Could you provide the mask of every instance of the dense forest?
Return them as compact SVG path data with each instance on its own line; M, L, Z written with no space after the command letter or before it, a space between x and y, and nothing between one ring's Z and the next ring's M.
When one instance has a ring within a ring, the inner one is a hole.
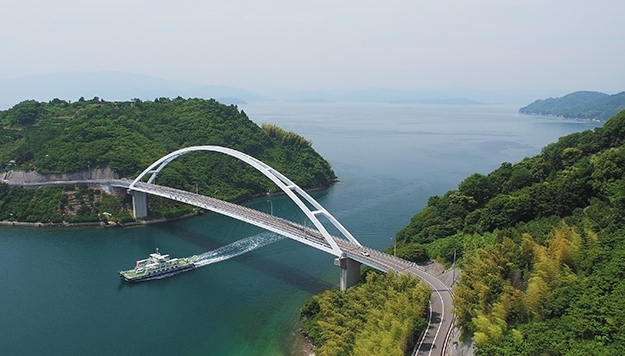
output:
M308 300L300 310L303 331L311 340L316 347L315 356L353 355L372 356L401 356L412 350L415 340L427 326L426 315L431 291L415 278L405 275L398 275L394 273L382 274L372 271L366 275L365 282L346 291L328 290Z
M594 130L571 134L543 148L540 154L514 164L506 163L487 175L475 174L462 181L457 189L429 199L426 207L412 218L410 224L397 234L397 254L414 261L434 259L450 265L455 252L460 258L461 276L455 290L454 304L458 322L467 336L475 341L480 355L610 355L625 354L625 309L622 305L625 293L625 110Z
M540 154L514 164L504 163L488 175L475 174L462 181L457 189L429 199L426 207L412 218L410 224L396 234L397 256L420 263L433 259L449 265L457 255L462 271L454 296L455 312L464 337L474 339L480 355L612 355L625 353L625 313L620 303L625 297L625 122L625 110L599 128L566 136L545 147ZM414 303L417 313L412 314L410 303L401 305L401 310L386 307L391 301L404 301L415 293L409 289L389 287L395 276L366 271L367 279L364 283L345 292L327 291L309 300L301 309L302 329L317 347L315 353L322 355L381 354L406 354L406 345L420 332L421 303ZM386 331L365 333L372 318L386 321ZM392 325L406 325L413 319L413 334L404 338L397 337L400 333ZM368 345L369 351L363 353L362 343ZM375 308L368 300L378 300ZM394 343L395 349L384 348Z
M5 111L0 111L0 172L11 170L35 171L39 173L68 173L108 167L120 177L132 179L157 159L180 148L197 145L220 145L238 150L260 159L276 169L304 188L328 187L335 179L330 164L314 151L311 142L298 135L268 124L259 127L234 105L223 105L212 99L159 98L153 101L107 102L96 97L90 100L80 99L74 103L56 99L49 102L24 101ZM111 197L99 190L86 187L66 187L27 189L0 184L0 219L37 222L99 221L105 211L109 220L126 221L131 218L127 211L130 202L127 196ZM233 201L276 191L277 187L259 172L242 162L219 153L195 152L187 154L172 162L160 173L156 183ZM152 196L149 200L150 218L178 216L193 211L191 207L157 198Z
M588 91L581 91L568 94L560 98L550 98L542 100L538 100L520 109L519 113L560 116L568 118L583 119L606 120L615 115L620 111L625 109L625 92L612 95L598 92Z

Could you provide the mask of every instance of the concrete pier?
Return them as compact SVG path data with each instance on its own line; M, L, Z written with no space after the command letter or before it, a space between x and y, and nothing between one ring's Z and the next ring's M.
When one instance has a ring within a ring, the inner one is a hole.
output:
M360 269L361 263L347 257L339 257L334 260L334 264L341 269L340 274L340 290L344 291L353 286L359 283L360 279Z
M135 191L134 190L129 193L132 195L133 207L133 213L135 219L148 216L147 201L147 194L143 192Z

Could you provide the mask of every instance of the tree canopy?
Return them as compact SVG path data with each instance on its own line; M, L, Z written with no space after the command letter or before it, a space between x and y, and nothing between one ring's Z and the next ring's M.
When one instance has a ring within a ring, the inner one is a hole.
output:
M330 165L313 149L311 142L294 133L285 131L273 125L258 126L234 105L223 105L212 99L157 98L153 101L132 100L125 102L109 102L96 98L71 102L55 99L49 102L25 101L0 114L0 169L33 170L39 173L68 173L108 167L121 177L133 178L157 159L180 148L198 145L217 145L236 149L259 159L281 172L303 188L327 187L336 179ZM228 200L245 199L259 194L276 191L277 187L263 175L244 163L220 153L194 152L187 154L172 162L160 173L156 183L215 196ZM156 199L149 199L154 217L184 213L192 209ZM21 211L15 200L2 200L0 204L13 211ZM17 191L11 194L22 194L23 205L35 199ZM44 217L53 221L52 212ZM0 219L9 219L1 213Z
M530 114L549 115L580 119L591 119L606 120L615 115L621 110L625 109L625 92L612 95L598 92L586 91L580 91L568 94L560 98L550 98L542 100L538 100L520 109L519 113Z
M415 338L427 327L426 314L431 291L418 279L406 275L371 273L367 274L365 282L346 291L328 290L308 300L300 310L302 329L311 339L316 347L315 354L319 356L352 355L373 356L371 355L388 356L394 355L403 356L414 346Z
M607 121L603 127L566 136L547 146L537 155L514 164L506 163L487 175L474 174L459 184L458 189L429 199L426 207L412 218L410 224L396 234L398 255L415 261L410 254L403 254L411 245L426 249L430 257L449 265L455 252L461 257L462 274L454 296L455 310L459 324L468 336L475 340L480 355L612 355L625 353L625 314L620 304L625 296L624 268L625 242L625 110Z

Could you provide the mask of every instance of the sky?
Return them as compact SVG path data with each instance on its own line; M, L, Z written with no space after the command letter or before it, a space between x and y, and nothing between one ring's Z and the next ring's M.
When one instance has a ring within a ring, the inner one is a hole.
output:
M594 90L612 94L625 90L625 22L625 0L432 0L384 1L362 0L303 1L271 0L256 1L226 0L96 0L14 1L0 0L0 79L52 73L118 71L213 85L226 85L249 89L284 88L295 90L343 89L351 90L370 87L443 89L460 87L487 90L529 89Z

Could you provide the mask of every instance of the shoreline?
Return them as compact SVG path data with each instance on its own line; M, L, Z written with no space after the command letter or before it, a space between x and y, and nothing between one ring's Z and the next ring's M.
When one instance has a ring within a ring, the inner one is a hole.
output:
M589 121L594 122L603 123L607 122L607 120L598 118L589 118L571 117L559 115L551 114L546 114L530 112L521 112L521 109L519 109L518 113L525 115L529 115L555 118L567 120L582 121Z
M61 228L68 227L91 227L114 228L118 228L138 226L149 225L168 222L189 219L196 216L205 214L201 211L195 214L193 213L186 214L179 217L171 218L166 218L150 220L142 220L125 223L121 223L100 221L86 222L70 223L66 222L56 223L27 222L13 221L0 221L0 226L25 227L38 227L36 228L45 227Z
M297 339L293 348L292 355L297 356L315 356L314 351L315 347L309 337L302 332L301 328L297 328L299 329L295 332Z
M62 228L67 227L95 227L110 228L114 227L118 228L157 224L188 219L211 212L200 209L198 212L185 214L178 217L149 220L137 220L125 223L119 223L111 221L97 221L69 223L68 222L54 223L11 221L4 220L0 222L0 226L23 227L35 227L39 228L46 227ZM77 181L49 181L32 183L30 182L15 183L5 179L0 179L0 183L28 188L35 188L46 185L79 184L93 184L97 186L102 190L106 190L104 185L109 184L111 179L105 179L101 180L89 179ZM232 203L237 204L265 197L287 195L282 191L271 193L261 193L248 197L237 199ZM313 192L322 191L331 187L339 181L336 177L326 186L303 189L307 192Z

